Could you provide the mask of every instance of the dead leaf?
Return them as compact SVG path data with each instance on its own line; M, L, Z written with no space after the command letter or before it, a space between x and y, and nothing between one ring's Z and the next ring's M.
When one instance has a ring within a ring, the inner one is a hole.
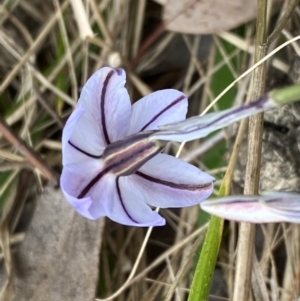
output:
M87 220L79 215L74 210L65 200L60 190L48 186L37 202L37 207L31 224L24 241L19 247L13 258L13 264L15 272L15 278L16 294L15 301L90 301L94 300L97 284L98 276L99 254L102 234L104 223L103 219L96 221Z
M203 34L216 33L234 28L255 18L256 14L257 1L231 0L230 1L216 0L203 0L199 1L193 0L168 0L164 8L164 13L163 18L166 24L166 29L177 32L193 34Z

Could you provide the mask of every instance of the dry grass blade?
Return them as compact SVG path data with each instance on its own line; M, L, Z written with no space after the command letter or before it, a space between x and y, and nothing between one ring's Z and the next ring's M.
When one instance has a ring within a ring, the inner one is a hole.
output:
M253 261L252 280L252 286L254 297L256 301L269 301L268 291L267 290L264 280L263 275L258 262L256 256L254 256Z
M133 55L136 55L141 40L141 36L143 27L143 22L146 4L146 2L145 0L141 0L138 2L137 13L137 18L135 26L134 40L133 49Z
M0 131L4 136L12 145L24 155L31 164L39 170L44 177L50 180L54 180L57 179L57 175L46 163L38 154L16 135L13 132L7 124L5 120L0 115Z
M157 258L138 274L133 278L128 281L126 281L120 289L111 296L101 299L95 299L98 301L105 301L112 300L118 296L119 296L121 292L122 292L133 284L141 279L146 276L149 272L160 264L164 261L166 257L170 256L174 253L183 248L184 248L187 243L200 235L203 238L207 229L207 226L203 226L192 233L186 238L181 241L175 245L171 247Z
M193 261L193 257L196 251L203 239L204 238L200 236L194 243L191 248L187 249L186 251L188 254L181 264L176 276L171 285L166 296L165 301L169 301L171 300L175 290L178 286L180 282L181 278L183 278L185 273L187 273L188 270L191 266Z
M54 0L54 2L56 9L59 13L59 24L65 49L66 55L67 53L67 58L70 72L69 73L71 79L72 89L72 97L75 101L77 99L78 93L77 81L76 79L75 68L72 57L72 53L70 47L69 41L66 28L60 6L59 5L58 0ZM83 24L80 24L80 30L86 30L85 27L87 27ZM81 13L84 13L83 7L79 7L82 9ZM79 4L83 2L77 1L75 2ZM89 24L87 21L87 16L86 19L84 23L88 23ZM74 5L74 0L70 2ZM88 35L93 33L84 33ZM77 9L75 13L79 10Z
M6 278L2 286L0 293L0 300L3 301L10 301L14 300L15 296L14 276L14 272L12 264L12 256L10 246L10 240L9 229L7 223L8 222L2 222L0 229L0 242L3 254Z
M0 94L4 92L4 91L14 78L23 66L28 61L30 57L37 49L46 38L48 34L56 23L59 13L57 12L51 17L50 21L46 23L46 25L38 37L27 51L23 56L22 58L9 74L7 76L0 86ZM65 1L61 8L62 11L66 9L68 5L68 1Z
M96 20L104 35L106 40L107 40L109 45L113 44L112 43L112 39L111 34L108 29L106 24L102 17L101 12L99 12L98 8L95 2L95 0L88 0L88 1L91 5L93 13L95 14Z
M0 172L8 171L11 170L15 170L27 168L32 168L32 165L27 162L12 162L10 163L4 163L0 164Z

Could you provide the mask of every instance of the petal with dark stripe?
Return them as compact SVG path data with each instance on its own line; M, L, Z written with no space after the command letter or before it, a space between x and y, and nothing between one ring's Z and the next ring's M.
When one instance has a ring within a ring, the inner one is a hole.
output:
M84 162L91 159L99 159L103 152L105 148L101 146L101 141L95 137L93 141L89 141L89 137L85 138L86 134L81 133L80 129L76 127L78 127L78 123L85 111L83 107L79 104L69 118L64 128L62 138L62 148L63 162L63 166L70 164Z
M130 135L141 131L157 129L158 126L166 124L183 120L186 118L187 108L188 104L186 96L181 92L176 90L170 89L166 89L149 94L133 104L132 108L132 112L129 131L127 135Z
M99 194L101 188L99 184L102 179L98 175L102 174L102 178L104 177L103 173L104 167L102 160L87 160L86 162L82 162L70 164L64 167L62 173L60 181L60 185L63 192L68 202L82 215L90 219L94 219L106 215L103 206L103 197L105 197L104 190ZM95 200L97 200L97 211L92 212L90 209ZM91 186L90 184L92 180L97 178L97 182ZM82 192L87 187L89 188L85 194L81 196Z
M233 108L217 112L213 112L202 116L195 116L182 121L166 124L159 127L159 131L152 135L152 140L157 140L176 141L181 142L186 141L190 141L204 137L216 130L226 127L247 117L276 107L275 106L274 102L265 95L255 101L240 107Z
M211 214L219 216L230 220L254 223L266 223L283 222L300 223L300 194L285 192L274 192L265 193L260 196L229 196L203 202L200 205L203 210Z
M68 202L75 208L77 212L89 219L95 219L106 216L115 221L122 224L142 227L153 226L160 226L165 224L165 220L157 213L150 208L144 201L144 199L136 199L132 193L127 194L117 177L107 171L100 160L97 165L90 159L87 163L71 164L64 168L61 178L61 188Z
M130 121L131 113L131 104L128 92L126 88L124 87L126 82L126 75L124 69L119 69L115 70L107 67L101 69L97 72L102 72L106 71L105 75L101 77L98 83L98 89L101 91L98 94L100 98L100 108L102 116L101 120L105 140L107 144L114 142L121 139L125 137L128 131ZM105 70L110 70L108 72Z
M82 90L78 104L66 123L63 133L63 165L84 160L89 156L93 158L101 155L105 147L110 143L118 140L124 138L128 130L131 113L131 105L128 93L124 86L126 78L124 70L115 70L111 68L102 68L94 73L84 86Z
M121 177L120 182L127 194L132 194L133 199L141 199L148 204L164 208L169 207L184 207L198 204L205 199L210 196L213 190L213 186L214 178L206 173L201 171L197 168L181 160L165 154L160 154L150 160L141 167L139 171L132 175L127 177Z
M95 218L101 214L103 209L105 211L105 215L112 220L121 224L143 227L152 226L160 226L165 224L165 220L156 212L151 210L151 208L145 203L143 199L138 199L134 198L134 194L128 193L127 192L122 185L120 179L122 178L117 178L110 174L106 174L101 180L94 189L91 190L91 194L93 199L93 202L89 209L90 212Z

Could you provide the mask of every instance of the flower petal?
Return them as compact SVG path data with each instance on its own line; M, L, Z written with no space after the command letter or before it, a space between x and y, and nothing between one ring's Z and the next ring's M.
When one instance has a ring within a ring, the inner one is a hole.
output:
M91 191L93 202L89 210L92 216L96 217L102 213L102 209L104 206L105 215L114 221L121 224L141 227L154 226L160 226L165 224L165 220L156 212L151 210L151 208L145 204L142 200L136 199L129 193L124 192L121 182L121 178L117 178L110 174L106 174L97 185L93 191Z
M71 115L67 122L63 132L63 138L64 164L75 162L77 160L68 158L71 147L67 146L69 142L84 153L94 156L99 156L108 144L124 137L128 130L131 113L131 106L128 93L124 86L125 82L125 73L123 69L116 70L106 67L99 70L93 74L84 86L78 103L74 111Z
M128 135L130 135L141 131L157 129L158 126L173 122L179 121L185 119L187 111L188 102L186 96L182 92L172 89L163 90L154 92L144 97L132 105L132 113Z
M129 177L121 178L121 182L127 194L132 194L135 199L139 199L151 205L163 208L170 207L176 208L189 206L197 204L209 197L213 190L213 184L214 178L206 173L201 171L197 168L181 160L165 154L159 154L144 164L142 168L137 172Z
M100 103L102 110L102 121L103 127L106 127L107 133L107 137L106 142L111 143L121 139L125 137L128 131L131 115L131 104L128 92L124 86L126 82L126 74L123 69L119 69L115 70L107 67L101 69L101 75L98 83L98 87L101 91Z
M156 212L152 211L150 207L141 200L134 200L132 196L124 194L118 178L108 172L105 172L105 168L102 162L95 160L98 163L96 164L90 160L87 163L71 164L64 168L61 177L61 188L67 200L76 210L80 214L89 219L95 219L106 216L115 221L122 224L144 227L149 226L159 226L165 224L165 220Z
M89 161L69 164L63 168L62 174L60 180L61 188L66 199L79 213L87 218L92 219L99 218L97 217L105 216L105 212L103 208L99 209L97 216L91 214L90 210L93 200L91 193L87 193L87 194L80 198L79 197L81 193L84 189L103 169L103 164L101 160L87 160Z
M218 112L214 112L201 116L192 117L182 121L164 125L159 127L159 131L155 133L151 136L151 140L158 140L177 141L179 142L195 140L206 136L212 132L225 127L242 119L261 112L274 108L275 106L271 99L266 94L259 99L241 107L233 108Z
M281 192L272 192L270 193L266 193L261 196L229 196L213 200L209 200L202 203L200 205L203 210L211 214L216 215L231 220L254 223L288 222L300 223L300 194Z
M90 145L85 143L83 146L83 136L76 129L77 135L73 135L75 130L78 125L78 121L84 113L84 110L81 105L78 105L75 110L71 115L68 120L64 128L62 138L62 156L63 166L66 166L68 164L83 162L92 158L94 159L101 158L104 148L99 145L101 143L95 145L92 143L97 141L97 137ZM77 137L79 139L71 139L72 135ZM71 142L75 140L75 143Z

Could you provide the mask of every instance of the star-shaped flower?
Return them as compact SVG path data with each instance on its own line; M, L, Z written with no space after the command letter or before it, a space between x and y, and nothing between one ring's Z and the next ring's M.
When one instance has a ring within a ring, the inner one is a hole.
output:
M177 158L161 153L165 144L148 138L155 133L159 126L184 120L187 112L187 99L181 92L171 89L154 92L131 105L128 93L125 87L125 72L121 69L116 70L106 67L95 72L84 86L76 108L69 118L63 131L62 145L63 149L63 169L61 177L61 188L68 202L82 215L90 219L95 219L105 216L121 224L139 226L159 226L165 224L165 220L147 205L162 207L185 207L200 203L212 193L214 178L195 167Z

